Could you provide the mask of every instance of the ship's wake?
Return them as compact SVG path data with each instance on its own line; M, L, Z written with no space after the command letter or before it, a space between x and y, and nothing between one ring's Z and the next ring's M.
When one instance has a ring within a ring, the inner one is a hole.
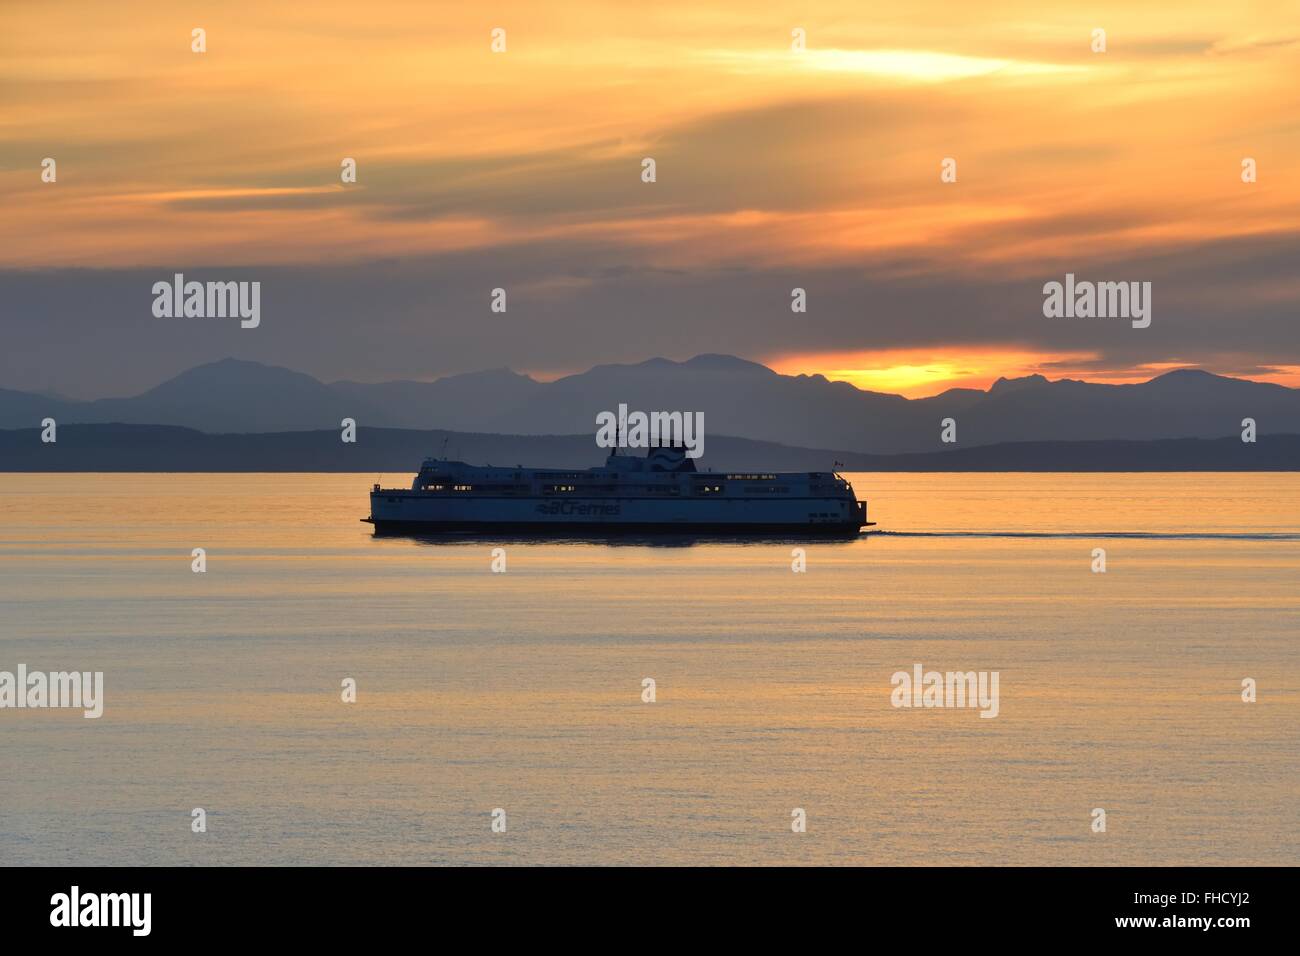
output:
M1281 532L1160 532L1126 531L1076 532L990 531L911 531L877 530L865 534L892 537L981 538L1036 539L1121 539L1188 540L1300 541L1300 533Z

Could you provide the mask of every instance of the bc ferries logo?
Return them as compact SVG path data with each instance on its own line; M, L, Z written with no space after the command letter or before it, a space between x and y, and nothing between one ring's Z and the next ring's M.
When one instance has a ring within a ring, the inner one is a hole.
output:
M556 501L537 505L536 510L539 514L550 515L572 515L610 517L619 515L621 506L617 504L591 503L568 501L563 502Z
M647 413L639 411L629 412L626 404L620 403L617 412L603 411L596 415L596 444L602 448L684 448L686 457L694 459L703 455L703 412L658 411Z

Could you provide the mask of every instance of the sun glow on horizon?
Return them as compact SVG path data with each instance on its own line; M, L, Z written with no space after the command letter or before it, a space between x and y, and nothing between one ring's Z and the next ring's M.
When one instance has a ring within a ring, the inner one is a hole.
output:
M844 353L824 353L781 356L765 360L763 364L784 375L821 375L829 380L846 382L864 390L913 398L931 397L953 388L987 389L1000 378L1017 378L1038 374L1051 380L1076 379L1098 384L1137 384L1181 368L1198 367L1196 363L1180 362L1147 363L1121 369L1105 368L1098 353L1041 353L1024 351L942 350L921 351L908 349ZM1280 365L1258 369L1205 371L1292 387L1300 387L1300 366Z

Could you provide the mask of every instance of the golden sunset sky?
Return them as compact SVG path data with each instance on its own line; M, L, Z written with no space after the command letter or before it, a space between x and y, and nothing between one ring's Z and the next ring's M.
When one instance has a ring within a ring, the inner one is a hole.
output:
M5 3L0 41L0 267L10 276L69 269L160 271L239 264L326 271L362 261L496 261L525 249L556 254L511 294L548 303L548 318L587 309L593 288L622 267L665 276L770 272L786 306L792 284L809 288L809 334L685 338L675 358L710 349L912 396L1034 371L1100 381L1135 381L1184 364L1300 385L1300 333L1278 339L1281 320L1300 302L1300 271L1277 268L1228 286L1217 280L1173 296L1157 282L1157 324L1172 328L1180 300L1215 314L1185 342L1169 335L1108 348L1081 335L1046 341L1032 304L976 295L978 314L925 335L925 309L895 320L885 300L862 296L863 317L818 334L818 274L868 275L897 291L938 282L957 290L995 279L1030 289L1095 262L1119 264L1114 279L1152 278L1124 262L1185 263L1188 281L1259 257L1206 250L1268 249L1281 258L1300 233L1300 4L1282 3L842 2L475 3L199 2L70 3ZM502 364L548 376L631 355L533 350L492 363L467 346L463 363ZM1236 308L1261 308L1256 333L1230 331ZM576 267L593 248L608 258L604 274L565 267L565 249ZM359 366L354 377L419 376L417 369ZM339 182L342 158L357 159L358 183ZM58 183L40 181L42 158L57 159ZM940 182L942 158L957 159L958 182ZM320 371L349 374L341 358L319 356ZM1242 158L1257 160L1258 183L1241 182ZM191 53L191 29L206 29L207 53ZM640 182L641 159L657 161L657 183ZM506 53L490 51L494 27L506 29ZM590 339L595 319L558 333ZM1093 29L1105 29L1107 52L1091 51ZM806 31L806 51L791 50L794 29Z

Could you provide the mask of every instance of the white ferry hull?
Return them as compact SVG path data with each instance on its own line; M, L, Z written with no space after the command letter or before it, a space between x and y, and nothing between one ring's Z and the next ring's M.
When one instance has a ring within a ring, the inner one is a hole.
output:
M533 497L457 497L412 491L380 490L371 492L371 521L377 532L394 533L436 532L638 534L654 533L855 535L866 522L865 502L845 501L842 497L792 498L777 500L684 498L669 499L605 497L548 499Z

